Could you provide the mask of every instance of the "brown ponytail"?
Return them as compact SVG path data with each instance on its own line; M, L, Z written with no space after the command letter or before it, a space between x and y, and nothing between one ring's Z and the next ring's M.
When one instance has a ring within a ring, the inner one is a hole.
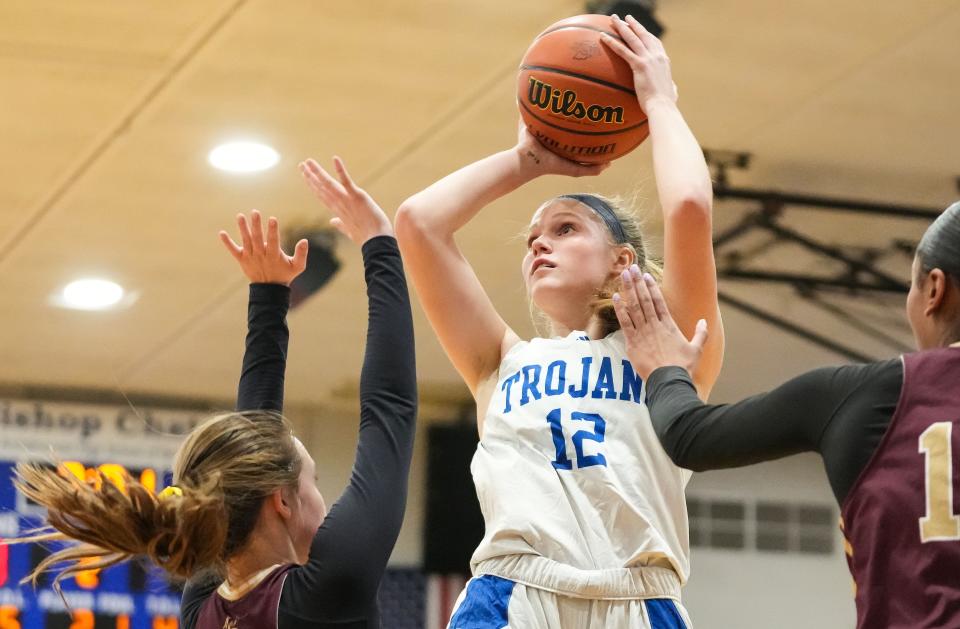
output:
M28 577L35 585L40 574L65 563L55 580L55 584L82 571L108 567L140 555L145 555L173 576L188 578L200 565L212 563L216 559L226 531L226 511L223 498L213 478L204 488L182 487L183 496L160 499L147 488L130 478L124 478L123 489L102 476L97 482L84 482L65 470L21 463L17 468L16 487L27 497L47 507L47 527L14 542L77 541L81 543L47 556Z
M297 488L301 464L289 422L279 415L260 412L223 414L209 418L189 435L178 451L174 466L174 481L181 494L161 498L135 480L126 477L120 485L101 476L92 482L84 482L65 470L19 463L15 485L25 496L47 508L47 527L6 543L74 541L79 543L46 557L26 579L35 583L42 572L60 569L53 584L86 570L105 568L138 556L145 556L174 577L187 578L206 568L222 574L225 562L245 545L258 519L263 499L279 488Z

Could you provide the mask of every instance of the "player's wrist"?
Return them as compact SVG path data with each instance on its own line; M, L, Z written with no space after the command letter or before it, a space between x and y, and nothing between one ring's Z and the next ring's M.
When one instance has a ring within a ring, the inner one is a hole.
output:
M675 100L666 94L653 94L644 100L641 105L648 118L652 120L655 116L670 113L678 113L679 109Z

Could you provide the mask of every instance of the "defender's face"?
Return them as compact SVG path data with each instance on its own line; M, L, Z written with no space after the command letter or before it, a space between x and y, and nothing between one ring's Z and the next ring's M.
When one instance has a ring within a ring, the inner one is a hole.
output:
M307 562L310 547L315 535L326 515L326 507L322 496L316 485L316 464L299 439L295 439L295 444L302 461L301 471L298 482L297 501L298 505L296 515L292 518L291 532L298 558L298 562L302 564Z

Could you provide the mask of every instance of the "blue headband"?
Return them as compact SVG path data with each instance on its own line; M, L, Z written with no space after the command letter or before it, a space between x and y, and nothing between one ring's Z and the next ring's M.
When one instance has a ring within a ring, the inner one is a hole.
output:
M603 221L614 238L617 244L623 244L629 242L621 223L615 214L611 206L604 200L594 195L588 194L566 194L557 198L574 200L592 209Z

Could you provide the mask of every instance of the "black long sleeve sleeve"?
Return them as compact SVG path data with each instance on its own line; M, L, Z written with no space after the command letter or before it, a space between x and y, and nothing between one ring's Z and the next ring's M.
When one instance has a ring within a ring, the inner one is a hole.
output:
M253 283L249 289L248 316L248 330L239 386L236 407L238 411L257 410L283 411L284 381L289 338L289 331L285 320L290 302L290 288L280 284Z
M289 338L289 332L286 319L290 301L290 288L280 284L254 283L249 286L248 311L248 325L236 406L237 411L260 410L283 412L284 380ZM181 625L188 628L194 626L196 617L203 602L220 584L220 580L213 575L201 574L186 583L181 602Z
M369 319L366 350L360 381L360 419L358 447L349 485L327 516L314 539L307 564L290 571L280 600L279 621L280 628L333 626L380 627L376 599L379 584L400 530L405 508L408 474L412 455L417 403L413 329L408 292L396 241L391 237L376 237L362 246L369 302Z
M900 358L871 364L822 368L800 375L769 392L728 405L706 405L698 398L689 373L678 367L664 367L653 372L647 380L647 402L656 432L669 456L679 466L698 471L744 466L807 451L817 451L823 458L829 482L838 501L842 501L877 447L894 413L902 384L903 367Z

